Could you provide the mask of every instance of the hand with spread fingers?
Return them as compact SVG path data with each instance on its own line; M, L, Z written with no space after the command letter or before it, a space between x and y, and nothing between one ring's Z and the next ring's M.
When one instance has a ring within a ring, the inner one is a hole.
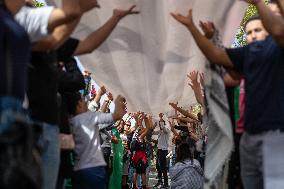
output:
M126 113L126 106L125 101L126 101L124 97L120 95L119 94L115 100L114 105L115 103L115 109L113 115L113 119L116 121L121 119Z
M188 27L189 26L192 24L193 24L192 9L191 9L187 12L189 13L185 16L181 14L177 13L171 13L171 16L176 20L182 24Z
M132 5L130 8L125 10L121 9L114 9L113 12L113 16L117 17L117 18L121 19L128 15L139 14L140 12L133 9L137 6L136 5Z
M204 33L205 37L208 39L212 39L216 30L213 22L209 22L208 20L208 22L204 22L201 21L200 20L199 25Z

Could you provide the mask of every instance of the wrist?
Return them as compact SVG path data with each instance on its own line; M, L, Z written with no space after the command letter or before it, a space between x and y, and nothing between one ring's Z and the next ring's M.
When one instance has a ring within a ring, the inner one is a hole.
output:
M122 16L115 14L113 14L112 19L113 19L117 22L119 22L122 18Z

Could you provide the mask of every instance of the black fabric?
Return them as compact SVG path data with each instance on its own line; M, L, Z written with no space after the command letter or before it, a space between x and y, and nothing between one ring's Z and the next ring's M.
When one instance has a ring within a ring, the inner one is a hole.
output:
M158 161L158 173L159 171L162 172L164 171L167 170L167 161L166 157L168 153L168 150L164 150L158 149L157 157Z
M67 63L71 61L73 58L73 56L72 56L74 53L79 44L80 41L74 38L70 38L56 51L57 55L57 59L59 62L63 62Z
M58 106L57 101L58 83L59 75L57 65L57 60L67 60L69 56L71 58L78 44L78 40L70 39L60 47L57 51L43 52L33 52L31 64L29 68L28 93L31 117L35 120L57 125L59 121ZM68 50L63 50L68 48Z
M0 48L0 96L12 96L17 98L23 101L27 82L27 67L30 60L30 56L31 44L28 36L24 29L14 20L13 16L5 6L4 4L0 4L0 43L1 41ZM11 80L10 78L8 82L8 75L10 75ZM9 64L7 63L9 58Z
M143 160L139 160L136 166L135 167L135 172L138 174L146 174L147 164L144 163Z
M59 77L58 79L59 83L59 87L58 91L61 93L70 92L76 92L80 90L85 88L84 76L83 75L77 65L76 59L72 58L67 62L64 62L64 66L66 70L67 71L63 71L59 66Z

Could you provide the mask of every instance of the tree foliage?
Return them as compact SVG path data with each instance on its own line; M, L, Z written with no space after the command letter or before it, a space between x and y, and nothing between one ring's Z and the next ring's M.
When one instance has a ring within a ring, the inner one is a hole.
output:
M36 0L33 0L33 3L34 7L43 7L44 5L45 4Z

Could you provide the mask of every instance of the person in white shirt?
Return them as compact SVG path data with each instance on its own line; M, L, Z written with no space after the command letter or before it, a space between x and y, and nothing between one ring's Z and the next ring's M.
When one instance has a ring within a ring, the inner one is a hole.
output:
M25 29L29 36L31 42L33 43L42 39L46 37L53 32L55 28L63 24L68 23L73 21L79 17L80 11L79 1L75 0L63 0L63 8L56 8L52 6L48 6L37 8L33 6L33 2L30 0L25 0L27 6L22 7L19 12L15 16L15 20Z
M157 148L158 146L157 159L157 165L156 165L158 173L158 183L154 186L157 187L161 186L165 187L168 187L168 179L167 172L168 170L167 161L166 157L168 153L169 141L170 134L170 130L167 126L165 121L163 119L163 113L160 113L159 115L160 119L158 123L160 130L159 129L158 143ZM164 184L162 181L162 174L163 176L164 180Z

